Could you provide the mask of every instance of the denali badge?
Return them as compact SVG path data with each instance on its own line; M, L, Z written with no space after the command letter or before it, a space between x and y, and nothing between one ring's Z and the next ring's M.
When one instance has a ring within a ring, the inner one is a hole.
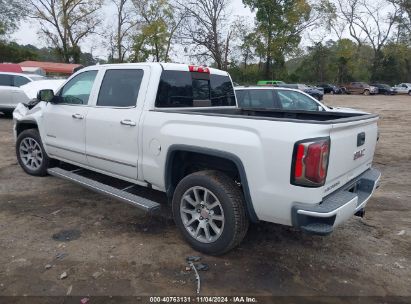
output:
M360 150L354 153L354 160L356 160L364 156L365 154L365 149L361 149L363 150Z

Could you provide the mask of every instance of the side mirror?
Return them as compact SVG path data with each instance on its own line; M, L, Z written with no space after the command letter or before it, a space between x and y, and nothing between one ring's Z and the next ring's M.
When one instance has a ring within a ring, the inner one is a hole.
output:
M54 91L50 89L42 89L44 90L40 90L37 95L37 100L39 101L50 102L54 97Z

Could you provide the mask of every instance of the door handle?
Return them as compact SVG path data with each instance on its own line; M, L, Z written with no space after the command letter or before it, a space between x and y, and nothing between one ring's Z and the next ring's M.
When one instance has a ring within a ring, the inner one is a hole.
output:
M84 119L84 116L80 114L74 114L73 113L72 118L80 120Z
M124 119L126 120L122 120L120 123L123 125L130 126L134 126L132 127L136 126L136 123L135 122L128 119Z

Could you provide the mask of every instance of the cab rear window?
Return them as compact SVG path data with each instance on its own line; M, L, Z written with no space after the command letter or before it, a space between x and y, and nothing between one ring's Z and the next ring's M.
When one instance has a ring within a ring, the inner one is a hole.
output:
M175 71L163 71L160 82L156 100L156 107L160 108L183 107L205 107L228 106L235 106L236 104L233 86L229 77L220 75L211 75L206 73Z

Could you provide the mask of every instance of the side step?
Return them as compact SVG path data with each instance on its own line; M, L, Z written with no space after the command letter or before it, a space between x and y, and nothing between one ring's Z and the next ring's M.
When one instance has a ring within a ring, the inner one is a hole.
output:
M76 173L74 173L80 170L69 171L58 167L48 169L48 173L53 176L59 177L73 182L83 186L89 189L116 199L130 204L147 212L153 212L160 208L160 204L151 200L145 198L131 193L126 191L129 187L122 190L100 182L87 177L82 176Z

